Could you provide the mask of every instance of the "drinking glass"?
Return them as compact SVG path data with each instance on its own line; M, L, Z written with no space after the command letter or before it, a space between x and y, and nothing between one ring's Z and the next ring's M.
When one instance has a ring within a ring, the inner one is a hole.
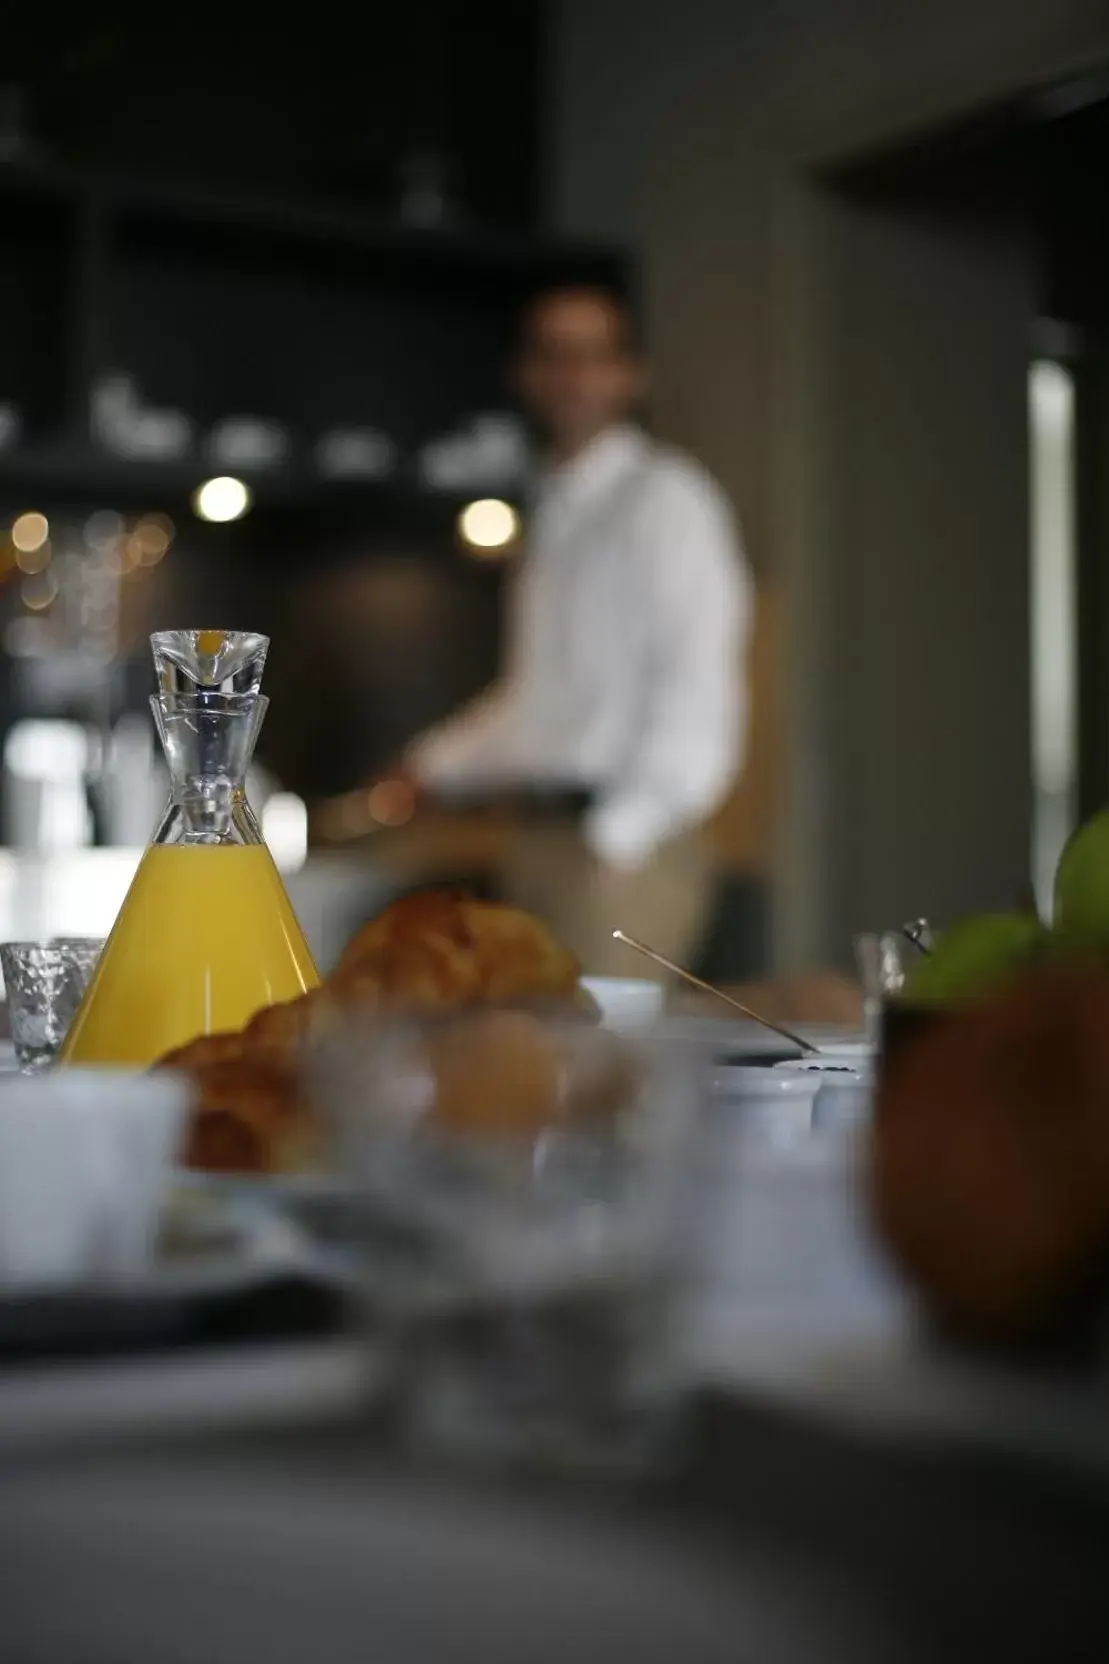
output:
M80 1004L98 958L102 943L90 938L61 938L44 942L12 942L0 944L0 969L3 973L12 1038L18 1062L24 1072L35 1073L53 1064Z
M871 1044L877 1048L880 1041L883 1010L890 997L901 992L906 978L906 966L910 955L916 956L919 951L912 946L901 932L866 933L855 936L853 946L863 994L865 1031Z
M637 1467L661 1458L676 1423L680 1382L671 1324L682 1154L699 1102L699 1074L688 1052L641 1037L633 1042L577 1021L517 1013L485 1014L432 1023L373 1027L335 1036L317 1057L314 1096L336 1130L336 1160L361 1211L365 1296L393 1359L398 1416L409 1436L455 1456L545 1465Z

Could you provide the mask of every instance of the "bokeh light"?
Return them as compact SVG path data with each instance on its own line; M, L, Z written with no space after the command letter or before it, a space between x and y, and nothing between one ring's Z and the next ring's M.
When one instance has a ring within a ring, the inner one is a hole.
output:
M232 476L220 476L207 480L197 487L192 499L194 510L199 518L213 523L227 523L240 518L247 513L251 505L251 492L244 482Z
M36 574L41 572L49 565L52 555L51 541L46 540L32 549L26 549L15 545L14 561L21 571L27 574Z
M92 514L85 523L84 530L85 540L92 549L101 550L112 546L124 532L124 523L120 515L114 511L102 510Z
M272 795L264 805L261 816L263 836L275 862L281 871L294 871L303 866L307 856L308 842L308 818L306 805L302 799L294 794L278 792Z
M14 521L11 528L11 541L18 554L32 554L42 548L49 536L49 522L46 516L41 513L33 511L20 514ZM23 568L28 571L36 568Z
M128 537L126 547L128 563L133 566L150 567L156 565L166 554L170 546L174 533L173 523L166 515L156 514L144 517L136 523Z
M39 612L47 609L58 596L58 584L53 574L48 569L26 576L20 588L20 598L24 606L33 611Z
M509 551L520 533L520 519L515 509L502 499L488 498L472 501L460 513L457 524L458 535L469 551L483 558L500 557Z

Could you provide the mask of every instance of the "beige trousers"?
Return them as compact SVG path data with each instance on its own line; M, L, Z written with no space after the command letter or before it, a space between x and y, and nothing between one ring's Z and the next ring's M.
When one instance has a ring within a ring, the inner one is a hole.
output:
M586 974L613 976L663 975L632 950L611 938L617 926L685 966L699 947L708 922L711 868L699 832L686 833L664 844L644 866L625 872L601 869L574 826L557 824L523 829L516 839L506 874L506 899L546 920L564 945L577 954Z

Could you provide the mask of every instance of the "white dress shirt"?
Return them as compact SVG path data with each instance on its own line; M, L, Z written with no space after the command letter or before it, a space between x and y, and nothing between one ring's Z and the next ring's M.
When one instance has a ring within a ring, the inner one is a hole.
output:
M665 839L705 819L717 807L742 764L747 722L744 653L751 611L750 577L723 494L700 467L630 426L612 429L541 482L511 600L506 668L502 679L463 711L413 744L409 759L417 775L432 787L585 786L597 793L584 825L585 840L599 859L617 865L639 865Z

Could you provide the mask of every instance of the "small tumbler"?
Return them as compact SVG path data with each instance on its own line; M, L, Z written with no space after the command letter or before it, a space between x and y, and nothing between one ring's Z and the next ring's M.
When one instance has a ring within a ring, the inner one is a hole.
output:
M49 1067L55 1060L93 972L103 943L87 937L36 942L15 942L0 944L0 967L3 973L11 1032L17 1058L24 1072L34 1073Z

